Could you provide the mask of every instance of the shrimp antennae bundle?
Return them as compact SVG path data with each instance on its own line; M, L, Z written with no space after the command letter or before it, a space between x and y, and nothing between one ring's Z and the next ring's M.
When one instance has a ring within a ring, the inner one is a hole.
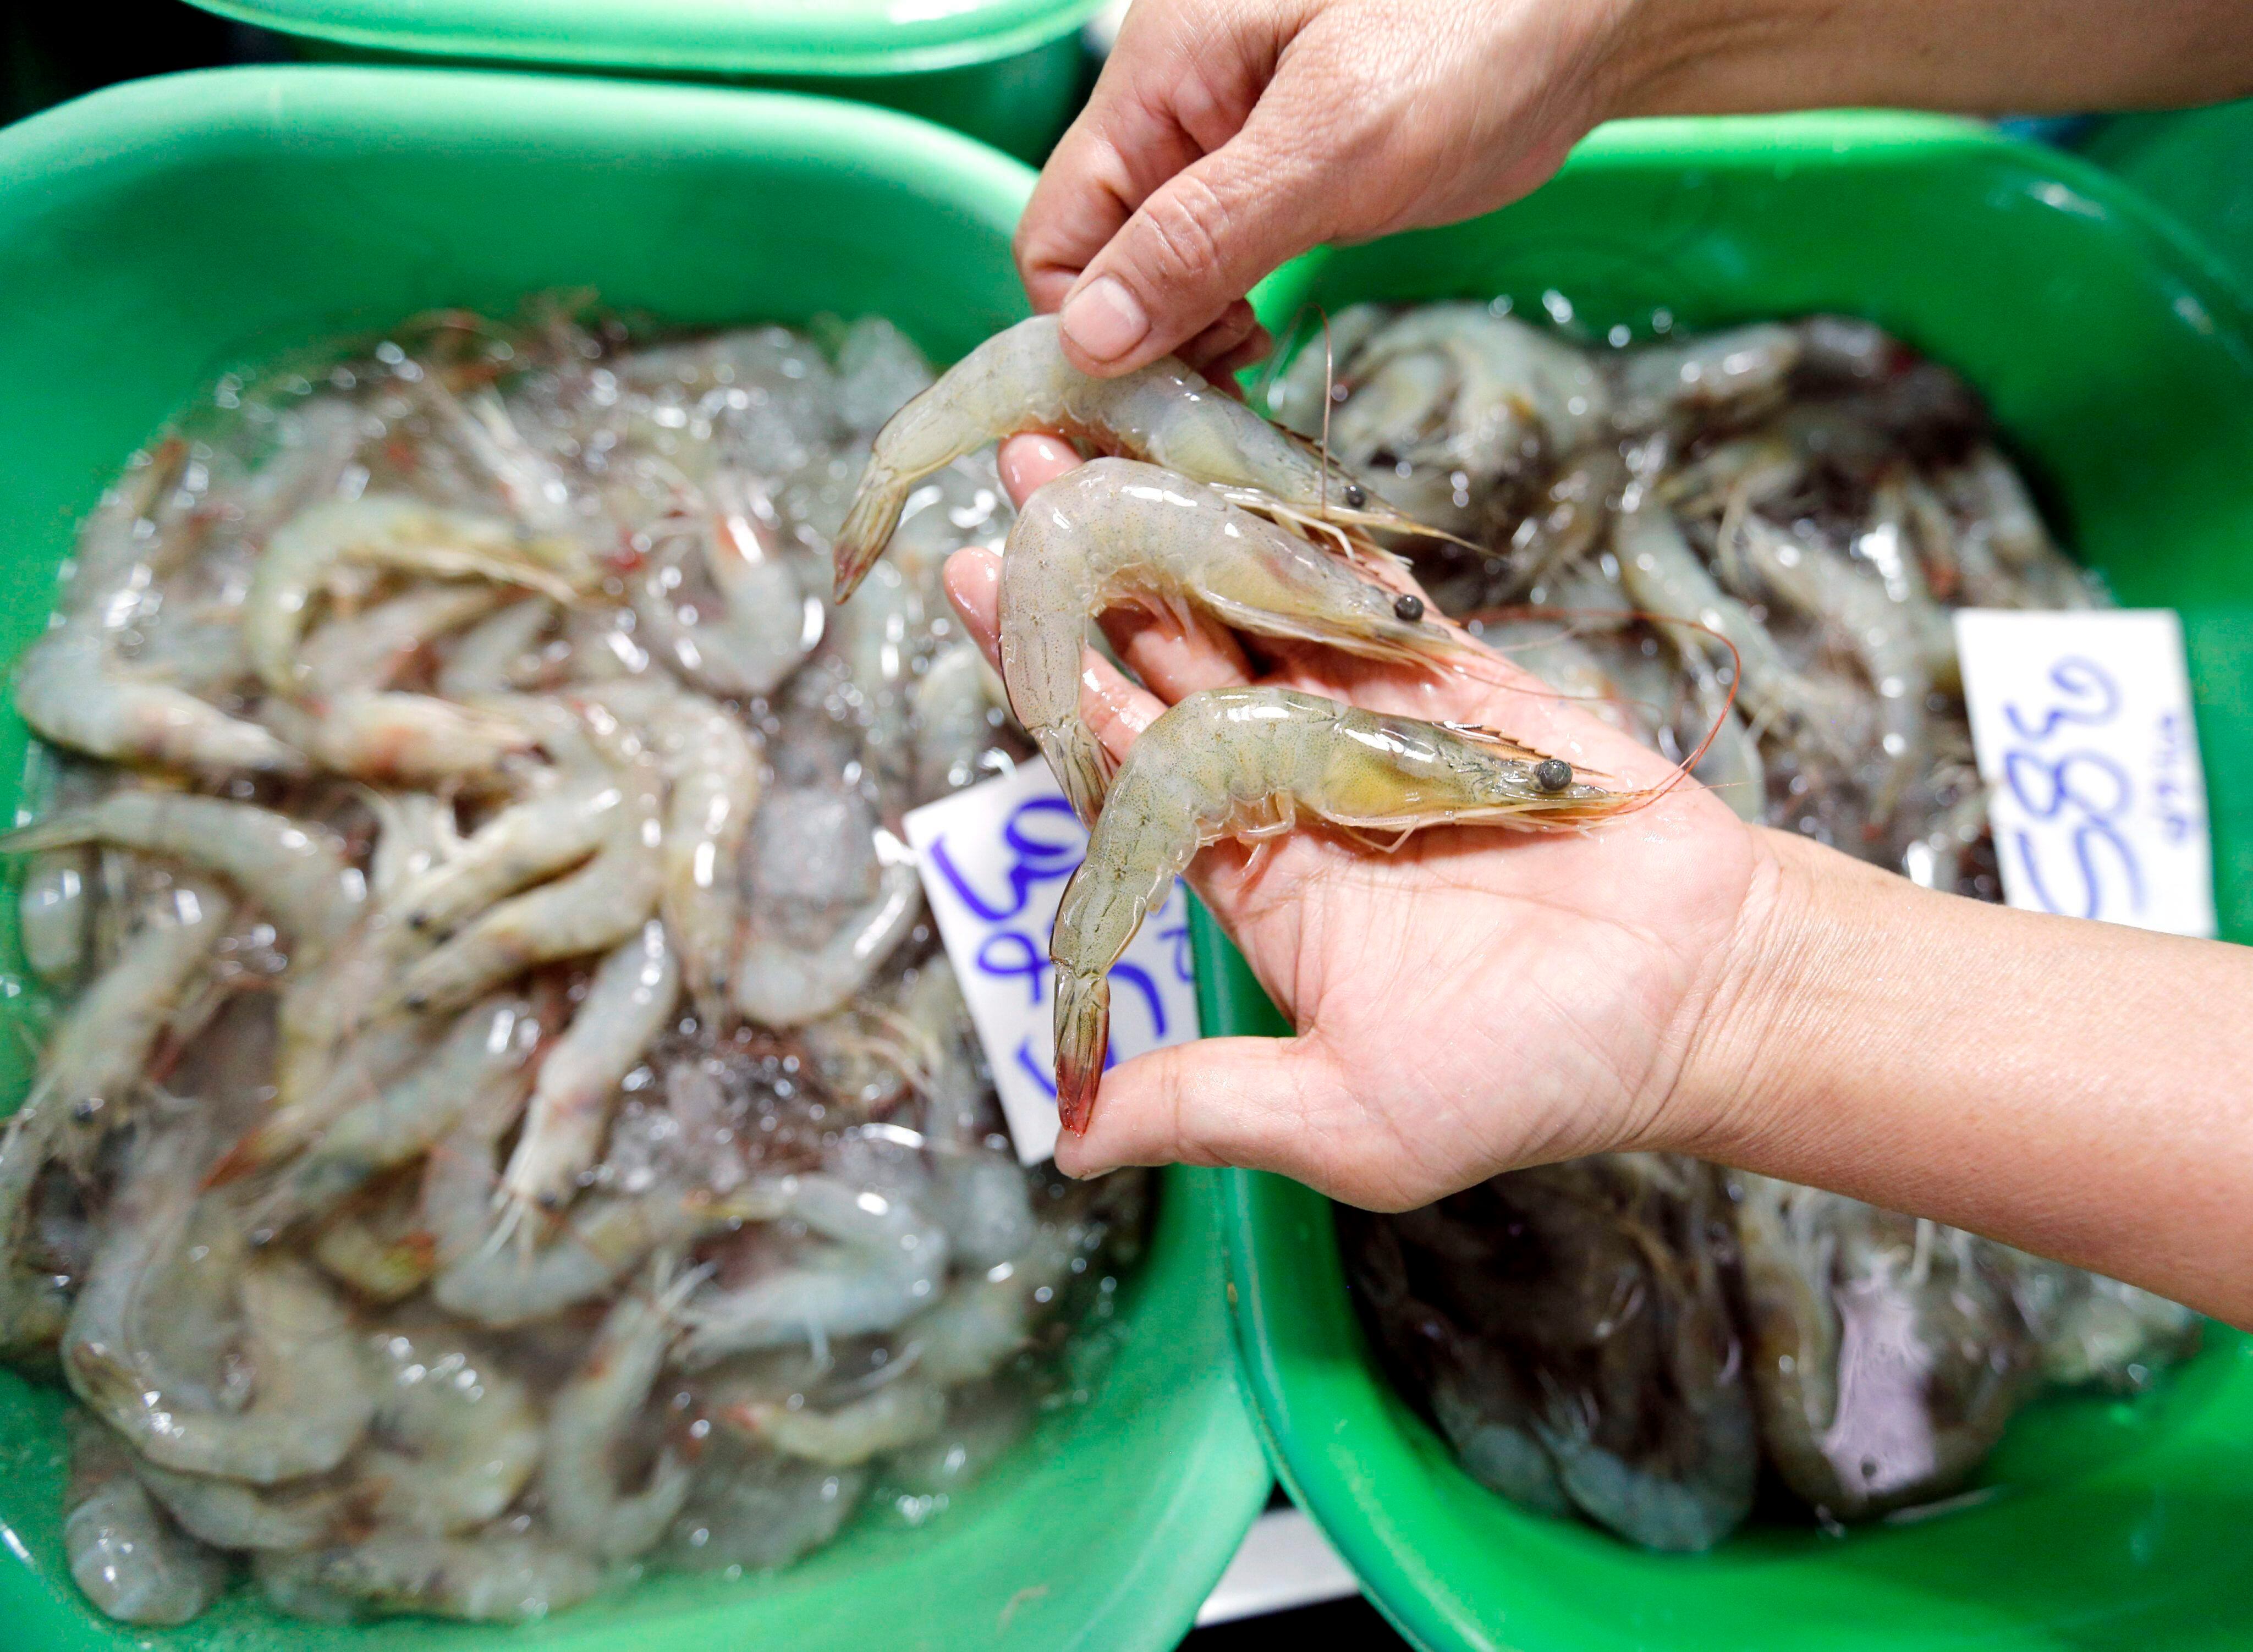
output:
M1650 802L1665 788L1617 791L1586 784L1568 764L1499 735L1368 711L1292 689L1242 687L1190 694L1141 734L1120 770L1085 860L1066 887L1051 935L1050 955L1056 968L1056 1079L1064 1128L1078 1134L1091 1120L1108 1035L1109 971L1197 850L1225 837L1263 838L1289 830L1302 814L1351 832L1409 833L1437 825L1480 824L1524 831L1573 831Z

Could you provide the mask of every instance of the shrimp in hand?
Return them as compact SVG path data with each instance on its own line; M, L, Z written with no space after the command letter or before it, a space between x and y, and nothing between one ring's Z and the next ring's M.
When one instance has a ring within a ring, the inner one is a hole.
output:
M1206 691L1186 698L1143 733L1119 773L1110 805L1096 826L1086 858L1066 887L1051 936L1050 956L1056 966L1056 1082L1064 1128L1084 1133L1092 1112L1108 1034L1109 971L1198 848L1227 836L1252 840L1292 830L1301 814L1354 832L1403 834L1437 825L1483 824L1525 831L1571 831L1614 817L1650 794L1592 786L1576 777L1573 765L1482 729L1374 713L1292 689L1253 687Z

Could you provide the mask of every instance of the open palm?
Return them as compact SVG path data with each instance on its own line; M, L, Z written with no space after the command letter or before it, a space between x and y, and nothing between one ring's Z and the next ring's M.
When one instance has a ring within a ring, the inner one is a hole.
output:
M1276 1170L1353 1203L1382 1209L1414 1207L1506 1168L1618 1147L1691 1146L1705 1123L1676 1086L1767 858L1756 833L1704 787L1685 782L1628 815L1586 833L1534 834L1470 826L1424 831L1389 854L1318 827L1258 847L1217 844L1194 861L1189 876L1298 1031L1292 1040L1215 1039L1142 1056L1107 1072L1087 1135L1059 1145L1059 1167L1081 1175L1125 1163L1218 1163ZM1482 671L1435 678L1284 645L1255 666L1233 638L1132 614L1106 617L1113 645L1145 685L1137 687L1091 652L1083 709L1108 749L1120 756L1167 705L1196 690L1251 681L1296 687L1378 710L1487 725L1629 789L1664 785L1672 766L1498 655ZM993 656L1000 560L970 550L948 567L949 589L973 634ZM1049 438L1019 437L1005 449L1003 473L1018 501L1078 459Z

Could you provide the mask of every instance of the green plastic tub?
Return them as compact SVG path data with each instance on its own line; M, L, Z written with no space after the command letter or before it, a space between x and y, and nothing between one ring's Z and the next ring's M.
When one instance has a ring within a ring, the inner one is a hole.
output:
M2079 143L2083 153L2170 210L2223 259L2240 282L2253 289L2253 100L2185 112L2126 115L2102 122Z
M1642 123L1599 132L1547 188L1476 223L1311 255L1278 273L1257 296L1266 320L1280 329L1307 303L1509 294L1530 314L1557 292L1594 329L1645 326L1660 306L1689 329L1824 310L1867 315L1964 373L1987 394L2008 441L2030 465L2066 538L2128 602L2183 610L2213 805L2224 932L2253 938L2253 315L2204 252L2119 184L2078 161L1933 118L1843 115L1789 120ZM1654 1557L1586 1526L1521 1512L1475 1483L1382 1377L1350 1306L1326 1201L1280 1178L1231 1173L1225 1228L1236 1343L1273 1461L1388 1616L1422 1647L1551 1652L1786 1652L1929 1649L2215 1648L2253 1644L2253 1344L2217 1327L2201 1357L2144 1399L2049 1398L2021 1418L1990 1464L1991 1498L1940 1516L1827 1537L1810 1530L1754 1527L1707 1557ZM1207 1029L1264 1035L1285 1031L1242 963L1207 921L1197 938Z
M12 318L0 385L0 660L41 629L73 527L125 457L187 395L226 369L441 304L509 311L532 290L579 285L682 325L883 311L945 360L1024 313L1008 244L1030 175L967 140L869 107L767 94L457 72L289 68L227 71L136 83L73 103L0 134L0 284ZM798 1566L760 1578L661 1578L535 1626L503 1633L410 1621L352 1630L283 1622L241 1596L182 1631L134 1632L105 1623L80 1598L59 1558L59 1393L0 1374L0 1648L17 1652L149 1646L244 1651L519 1646L611 1652L687 1647L1154 1652L1179 1638L1264 1502L1270 1481L1238 1391L1222 1309L1216 1188L1210 1174L1176 1170L1165 1178L1154 1244L1126 1290L1117 1353L1087 1405L1059 1412L943 1517L916 1531L866 1511L841 1539ZM11 712L0 712L0 819L11 812L25 735ZM0 1049L15 1061L0 1112L22 1093L20 1028L0 1026Z
M972 135L1029 161L1042 159L1076 110L1084 86L1079 29L1102 0L192 0L207 10L296 38L308 55L423 59L710 78L842 96L896 108Z

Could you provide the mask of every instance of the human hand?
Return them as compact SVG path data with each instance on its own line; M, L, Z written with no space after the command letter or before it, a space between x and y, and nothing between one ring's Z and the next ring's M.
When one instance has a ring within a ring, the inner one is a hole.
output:
M1267 344L1242 296L1266 272L1312 246L1450 221L1502 206L1548 178L1579 137L1608 112L1615 43L1636 0L1136 0L1092 97L1049 161L1021 223L1015 247L1021 275L1037 310L1062 310L1066 354L1084 371L1115 375L1174 352L1217 379L1264 353Z
M1297 1028L1293 1040L1212 1039L1138 1057L1107 1072L1089 1133L1059 1143L1058 1165L1078 1175L1126 1163L1222 1163L1277 1170L1358 1205L1408 1209L1510 1167L1620 1147L1696 1145L1725 1100L1684 1079L1696 1056L1705 1009L1729 981L1734 938L1759 904L1765 844L1708 791L1685 782L1639 811L1586 834L1541 835L1472 826L1421 832L1388 855L1320 829L1294 833L1257 854L1231 842L1199 854L1189 877ZM1105 628L1144 689L1089 653L1082 710L1115 756L1172 701L1196 690L1253 680L1291 686L1373 708L1492 726L1629 787L1666 784L1672 766L1496 655L1486 679L1430 677L1280 643L1265 667L1218 628L1189 632L1142 614L1110 614ZM947 587L972 633L994 660L1000 558L973 549L949 561ZM1023 436L1003 446L1002 478L1018 502L1078 459L1053 438Z

